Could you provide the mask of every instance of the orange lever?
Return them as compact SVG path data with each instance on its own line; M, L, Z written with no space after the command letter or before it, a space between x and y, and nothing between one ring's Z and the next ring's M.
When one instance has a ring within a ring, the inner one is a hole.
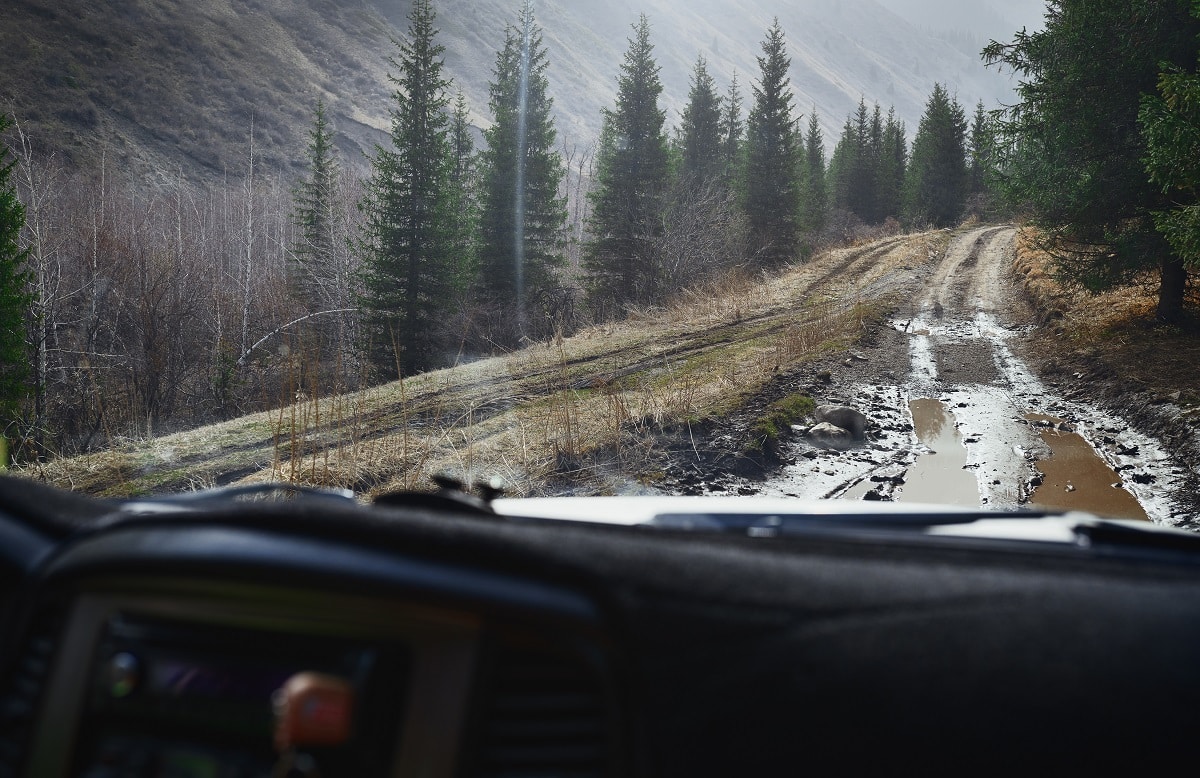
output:
M275 694L275 746L278 751L311 747L327 747L343 745L351 738L354 701L354 693L351 684L342 678L310 672L305 672L292 676Z

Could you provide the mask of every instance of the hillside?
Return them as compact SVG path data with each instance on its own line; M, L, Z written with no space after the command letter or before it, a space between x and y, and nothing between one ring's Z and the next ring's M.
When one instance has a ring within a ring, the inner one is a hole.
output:
M1153 300L1136 287L1096 298L1065 290L1048 276L1047 258L1012 226L967 224L953 231L887 237L830 252L774 275L737 276L687 292L667 305L519 351L348 394L328 396L299 392L279 408L183 432L142 440L114 439L109 450L25 466L21 474L74 490L111 496L140 495L279 481L351 489L364 498L397 490L427 490L439 472L476 482L500 478L512 496L627 493L724 494L942 502L1001 509L1030 504L1195 526L1200 492L1200 417L1194 333L1148 324ZM816 405L847 404L865 414L866 439L850 447L822 437ZM1184 355L1146 381L1129 381L1137 366L1167 351Z
M342 396L311 397L298 394L291 405L190 431L117 446L98 453L31 466L23 474L79 491L116 497L277 480L323 486L349 487L364 496L400 489L427 489L434 473L450 472L468 480L501 477L513 494L627 491L663 478L672 449L723 458L731 447L733 469L763 467L778 434L787 434L789 406L772 404L791 396L828 361L839 365L846 349L878 330L884 312L899 305L905 286L927 273L945 250L945 233L892 237L873 244L828 252L779 276L730 279L624 322L594 326L573 337Z
M329 104L346 158L358 163L387 126L389 41L404 29L410 0L110 0L101 6L86 0L7 0L0 29L0 107L12 112L43 149L80 163L106 157L139 171L214 179L244 170L252 125L261 162L285 173L299 161L313 101L320 96ZM892 106L914 131L934 81L945 83L967 105L1007 99L1008 77L984 69L976 56L916 21L911 24L872 0L815 0L807 2L696 0L687 4L666 0L561 0L537 5L551 61L549 77L564 141L585 146L597 135L601 109L614 101L616 74L632 23L642 11L650 18L665 87L663 99L670 125L678 121L695 58L703 53L722 88L736 72L748 101L762 34L777 14L790 40L797 108L817 107L830 141L861 97ZM442 0L436 4L449 71L468 98L479 125L487 122L487 83L504 26L515 17L515 0Z
M337 117L343 150L349 154L373 141L385 121L386 69L380 53L388 50L391 28L358 2L326 0L199 0L192 2L113 0L100 4L82 0L6 0L0 34L0 107L13 113L41 150L77 163L95 162L100 156L142 172L208 178L243 174L253 123L256 151L267 168L284 169L297 161L316 97L324 97Z

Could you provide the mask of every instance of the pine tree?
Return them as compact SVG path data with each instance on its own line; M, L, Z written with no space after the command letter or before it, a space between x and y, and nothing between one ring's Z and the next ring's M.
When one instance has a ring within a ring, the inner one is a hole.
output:
M20 247L20 234L25 222L25 212L10 178L17 161L8 159L8 147L0 143L0 423L6 427L17 418L22 400L27 395L30 363L25 337L25 329L32 299L28 286L29 282L28 273L24 266L28 252ZM0 113L0 136L12 126L12 119ZM6 433L6 429L0 427L0 438ZM7 462L0 462L0 469L6 466Z
M1200 271L1200 70L1188 72L1178 68L1160 74L1158 94L1144 96L1139 120L1147 146L1146 165L1152 182L1161 188L1164 196L1170 199L1170 205L1154 212L1155 226L1170 245L1182 268L1182 279L1176 283L1187 284L1187 275ZM1193 14L1200 19L1200 4L1193 8Z
M856 172L856 186L859 197L859 214L868 224L880 224L886 215L880 201L879 179L882 166L884 131L881 109L879 105L875 104L869 119L861 126L862 138L862 149L859 168Z
M725 174L728 180L735 181L738 177L743 142L744 126L742 118L742 97L736 73L733 75L726 96L722 103L722 125L721 130L722 156Z
M827 175L833 207L840 210L852 211L851 205L852 199L851 194L854 172L858 168L861 149L861 142L851 115L847 117L830 161Z
M842 137L847 145L844 153L845 201L842 205L856 215L864 222L870 222L873 217L873 200L875 181L874 168L871 153L871 137L870 114L864 99L860 99L857 111L849 116L847 126L851 130Z
M721 100L717 93L715 82L708 72L705 60L701 55L694 68L688 102L683 114L680 131L682 157L680 174L685 186L709 180L718 175L723 165L722 144L722 126L723 122Z
M963 214L969 181L966 159L966 119L962 108L940 84L935 84L912 147L912 155L906 179L905 207L908 224L948 227L957 223Z
M313 311L331 306L331 296L347 282L338 271L338 251L336 229L338 221L336 192L338 177L338 169L333 142L333 133L323 101L317 99L306 154L309 175L301 180L293 192L293 219L299 231L292 253L296 263L292 273L293 288Z
M819 236L824 230L827 220L828 200L825 152L823 135L816 110L814 105L809 121L805 140L803 192L800 225L803 230L813 237Z
M974 196L981 196L986 194L988 183L987 178L991 163L992 141L990 123L983 102L979 101L972 122L969 139L969 195Z
M546 74L548 62L540 28L536 24L531 1L523 4L517 26L506 28L504 45L498 54L489 98L495 123L484 134L487 145L482 166L481 266L483 295L487 303L513 310L515 327L509 334L492 333L491 338L511 347L528 324L527 301L549 290L555 284L555 270L562 265L567 214L565 198L559 196L559 186L565 174L562 160L555 147L556 136Z
M903 196L908 154L905 124L897 118L893 107L889 111L884 128L876 181L878 207L881 221L889 217L900 217L903 211Z
M448 183L450 204L452 257L448 268L454 275L456 280L454 286L459 289L466 289L473 281L477 274L479 211L477 192L478 188L478 165L466 100L461 91L457 96L454 110L450 118L449 136L452 164Z
M656 299L660 285L656 240L662 235L665 198L669 185L667 140L663 128L666 113L657 106L662 87L650 37L650 25L644 14L636 25L618 77L618 94L615 108L605 111L597 159L597 186L589 196L594 207L589 224L592 236L583 263L590 276L589 300L602 315L611 306L618 307Z
M447 114L449 81L443 76L443 47L436 43L435 13L430 0L416 0L411 13L408 41L399 43L399 59L389 59L400 75L390 77L396 87L389 147L377 146L363 202L364 223L358 245L363 261L365 295L364 304L372 315L376 363L390 368L389 354L400 376L431 368L442 345L438 326L451 308L456 290L454 201L450 184L454 165Z
M1143 95L1156 93L1163 63L1183 69L1194 65L1200 21L1192 16L1190 0L1051 0L1044 30L1019 33L1011 44L992 43L984 52L989 63L1007 66L1021 78L1017 104L1003 113L998 128L1002 190L1011 204L1031 212L1063 274L1088 289L1099 290L1134 281L1145 270L1157 269L1160 274L1158 316L1170 322L1180 318L1187 286L1187 267L1157 229L1153 214L1171 206L1171 198L1146 175L1147 140L1137 121Z
M755 101L748 120L744 207L749 221L753 248L759 262L769 267L794 260L798 246L798 224L799 183L797 179L796 120L792 115L792 96L788 74L791 59L786 56L786 42L777 18L762 44L763 56L758 58L761 72L759 83L754 87Z

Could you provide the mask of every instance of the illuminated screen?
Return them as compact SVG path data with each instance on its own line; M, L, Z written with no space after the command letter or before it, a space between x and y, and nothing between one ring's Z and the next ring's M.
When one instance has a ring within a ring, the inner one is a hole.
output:
M152 663L149 681L149 690L154 696L217 699L233 702L260 702L265 705L269 704L273 693L282 686L294 671L275 668L217 665L173 659L161 659Z

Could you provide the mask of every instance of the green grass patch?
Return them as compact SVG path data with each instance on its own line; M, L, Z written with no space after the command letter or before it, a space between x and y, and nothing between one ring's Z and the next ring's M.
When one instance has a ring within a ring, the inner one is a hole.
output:
M793 394L771 404L763 415L757 419L750 429L751 438L746 447L747 453L777 453L780 439L790 428L815 412L816 403L811 397L801 394Z

